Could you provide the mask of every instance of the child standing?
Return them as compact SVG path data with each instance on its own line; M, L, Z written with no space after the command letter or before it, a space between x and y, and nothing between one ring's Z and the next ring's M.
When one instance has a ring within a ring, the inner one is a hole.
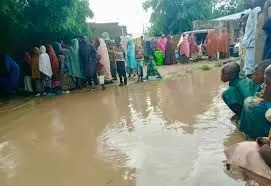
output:
M115 56L115 58L117 66L117 70L120 80L120 84L119 86L127 85L127 77L125 67L125 52L121 44L121 38L119 37L117 38L116 39ZM124 83L123 81L124 78Z
M115 43L111 41L107 44L109 57L110 61L110 66L111 74L113 78L113 80L115 80L116 82L117 78L117 70L115 56L114 50L115 46Z
M142 44L137 44L136 48L136 52L137 68L138 78L138 82L141 82L139 81L143 82L143 71L144 55L144 51L141 45Z

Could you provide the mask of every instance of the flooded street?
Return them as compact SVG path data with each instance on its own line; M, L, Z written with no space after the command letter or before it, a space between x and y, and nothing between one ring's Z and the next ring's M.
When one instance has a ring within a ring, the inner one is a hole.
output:
M192 73L189 77L179 79L148 82L141 84L134 84L127 87L119 87L109 88L105 91L79 92L54 98L39 98L30 100L24 103L11 103L0 107L0 186L87 186L91 185L96 186L201 186L242 186L250 184L240 179L243 175L235 175L226 172L224 162L224 147L243 140L242 135L236 131L235 127L230 120L232 114L221 101L220 94L224 87L219 78L219 71L201 72Z

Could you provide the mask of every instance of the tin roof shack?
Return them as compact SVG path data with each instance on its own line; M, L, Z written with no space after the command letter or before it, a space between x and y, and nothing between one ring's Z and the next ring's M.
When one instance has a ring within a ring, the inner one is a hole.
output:
M230 40L230 44L237 42L238 39L240 35L240 23L239 25L240 19L242 14L249 14L250 12L250 10L245 10L245 11L222 17L215 19L211 20L199 21L194 21L193 24L193 30L210 29L215 29L217 33L218 32L222 31L223 28L226 28L229 34Z
M93 31L93 36L96 37L100 37L103 32L108 32L111 39L122 36L126 36L127 34L127 28L128 27L119 25L120 24L116 22L110 23L95 23L91 22L93 23L89 23L91 28Z

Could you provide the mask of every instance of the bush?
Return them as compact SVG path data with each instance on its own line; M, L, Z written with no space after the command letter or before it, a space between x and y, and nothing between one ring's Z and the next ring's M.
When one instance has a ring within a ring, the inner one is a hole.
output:
M209 65L204 65L200 66L200 69L204 71L207 71L212 69L213 68Z
M215 64L214 62L214 67L222 67L223 65L223 63L221 62L216 62Z

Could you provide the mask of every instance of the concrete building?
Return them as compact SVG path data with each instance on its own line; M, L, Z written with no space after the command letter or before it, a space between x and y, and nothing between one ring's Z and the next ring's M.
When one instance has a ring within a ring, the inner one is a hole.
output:
M193 30L210 29L214 29L218 32L222 30L224 28L226 28L229 34L231 43L232 43L236 42L238 37L239 37L240 31L240 19L242 14L249 14L250 12L250 10L246 10L244 11L230 15L221 17L216 19L203 21L194 21L193 24Z
M92 23L89 23L91 28L93 32L94 37L99 36L104 32L108 32L110 36L110 38L114 39L114 38L122 36L126 36L127 34L127 28L126 26L118 25L120 24L116 22L110 23L96 23L90 22Z

